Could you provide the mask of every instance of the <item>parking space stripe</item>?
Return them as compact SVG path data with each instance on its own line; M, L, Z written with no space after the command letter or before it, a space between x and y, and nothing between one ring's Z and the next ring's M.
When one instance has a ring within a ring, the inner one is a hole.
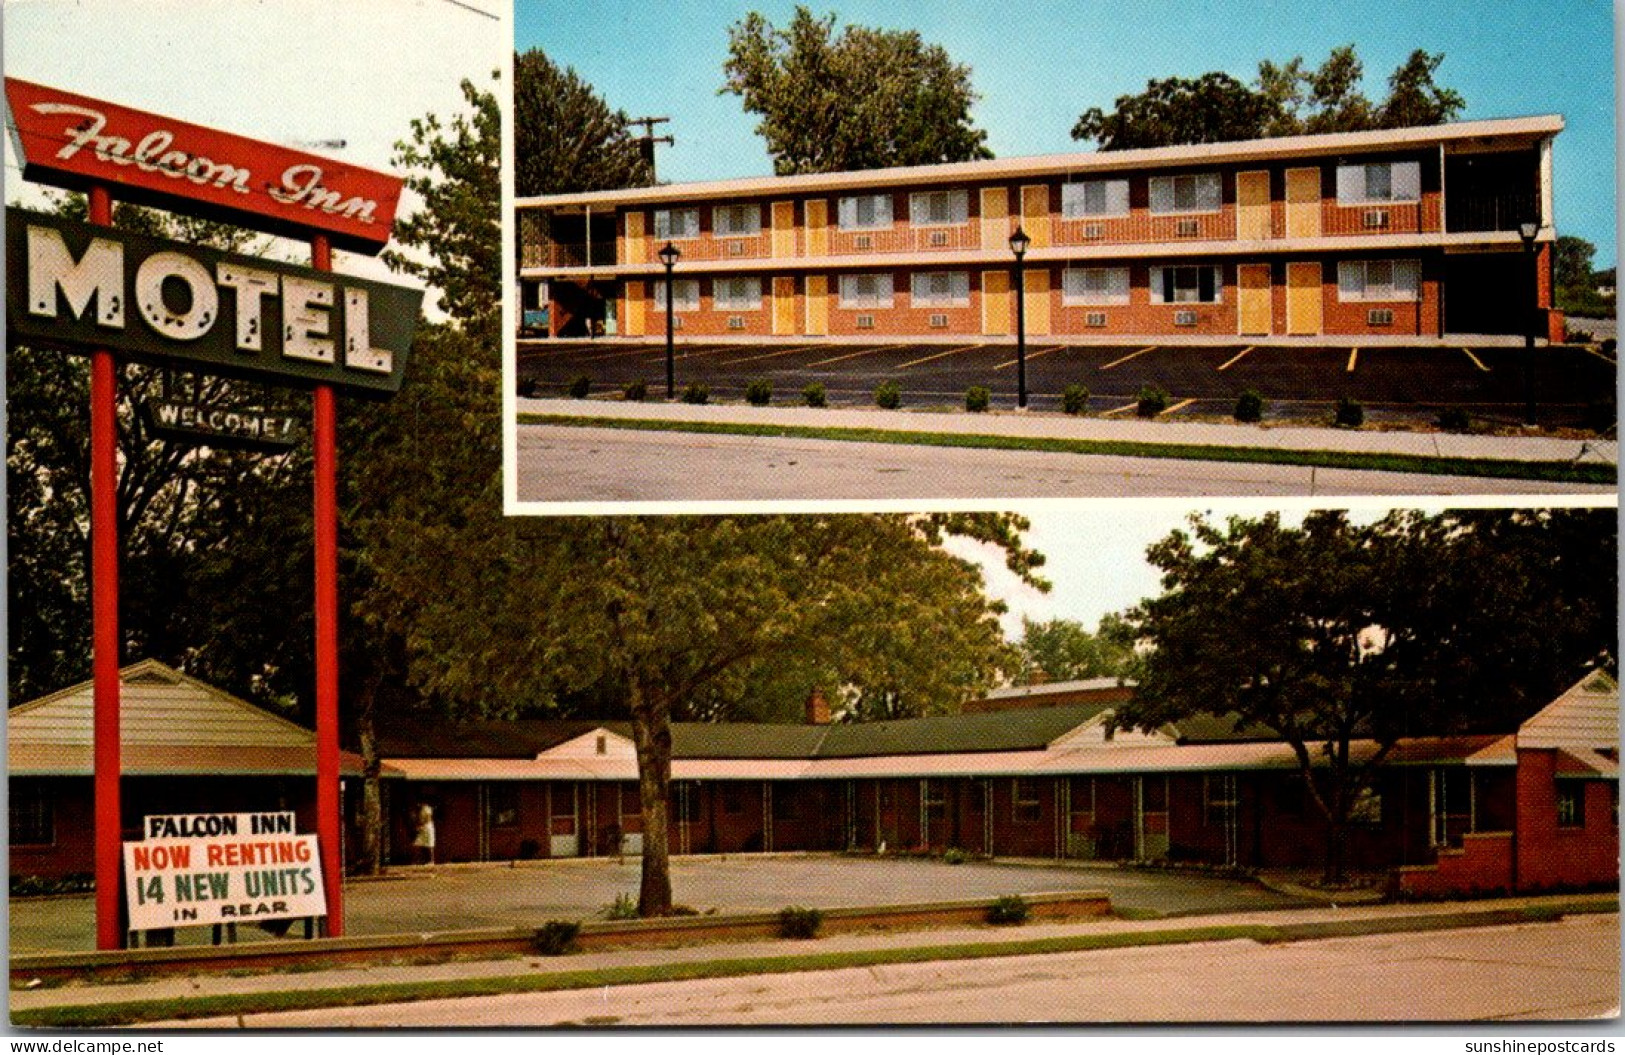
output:
M1490 368L1486 365L1474 354L1470 348L1464 347L1460 350L1465 354L1478 370L1482 372L1490 372Z
M823 347L823 345L816 344L797 347L785 350L779 350L757 355L743 357L726 361L726 365L731 365L778 357Z
M1171 414L1196 402L1195 398L1189 398L1168 406L1159 416Z
M826 365L884 351L893 346L880 346L863 349L852 353L818 361L807 365L811 367Z
M1583 349L1589 354L1611 364L1617 365L1617 360L1604 354L1597 350L1587 347Z
M1102 412L1102 416L1109 416L1137 409L1138 405L1138 400L1124 405L1107 410Z
M1104 371L1142 355L1157 350L1158 346L1149 346L1124 356L1103 365L1099 369Z
M1221 371L1225 370L1248 354L1254 350L1254 346L1247 346L1241 350L1234 356L1216 368L1216 370Z
M650 346L637 346L630 348L618 348L607 352L576 358L571 361L582 363L621 358L630 358L651 353L660 349ZM568 351L562 354L568 356Z
M932 354L900 364L899 369L913 366L951 355L981 347L977 344L972 344Z
M1346 372L1352 373L1356 369L1359 347L1351 348L1346 367Z
M1062 345L1060 346L1054 346L1037 351L1029 352L1026 357L1029 361L1040 356L1048 354L1065 349L1067 346ZM1012 359L995 365L994 369L1005 369L1017 365L1020 360Z

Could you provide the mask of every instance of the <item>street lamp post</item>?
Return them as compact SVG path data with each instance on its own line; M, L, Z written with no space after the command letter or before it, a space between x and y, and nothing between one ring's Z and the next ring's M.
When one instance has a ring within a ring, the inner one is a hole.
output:
M1025 330L1024 257L1030 245L1030 238L1019 225L1008 241L1016 261L1015 274L1017 318L1018 409L1027 408L1027 386L1025 356Z
M1538 293L1539 287L1538 258L1536 254L1536 238L1541 227L1540 220L1523 221L1518 228L1526 257L1531 262L1530 275L1534 281L1535 307L1530 311L1525 327L1524 383L1525 391L1525 424L1533 427L1537 422L1534 380L1535 337L1534 328L1538 315Z
M674 373L674 293L672 273L682 252L669 241L658 252L658 256L665 268L666 274L666 312L665 335L666 396L668 400L675 398Z

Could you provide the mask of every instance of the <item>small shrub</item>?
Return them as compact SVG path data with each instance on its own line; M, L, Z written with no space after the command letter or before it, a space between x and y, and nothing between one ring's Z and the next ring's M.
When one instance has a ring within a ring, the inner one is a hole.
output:
M536 396L538 388L538 382L536 378L524 378L519 381L517 391L519 396L525 398L532 398Z
M647 399L647 383L641 379L625 383L622 388L622 396L625 401L642 402Z
M1471 427L1471 420L1467 411L1460 407L1446 407L1437 415L1436 423L1439 428L1452 432L1468 432Z
M824 384L820 382L813 382L806 385L802 390L801 394L806 406L815 408L824 408L827 404L826 389Z
M556 919L547 921L534 933L534 947L539 954L547 956L560 956L572 951L580 930L580 923Z
M967 390L965 400L965 407L968 412L977 413L988 411L990 403L990 392L987 387L979 386L972 386Z
M772 394L772 383L766 379L758 378L749 382L746 389L746 396L747 402L754 406L766 406L770 402Z
M1083 414L1086 410L1090 394L1086 386L1076 383L1066 385L1062 392L1062 409L1067 415L1077 416Z
M809 939L816 937L821 927L823 918L821 911L815 908L808 908L796 906L790 906L781 910L778 917L779 935L784 938Z
M587 375L579 375L572 380L568 387L568 392L571 398L580 399L586 398L590 390L591 380Z
M1139 390L1136 411L1137 416L1143 418L1152 418L1162 413L1168 407L1169 394L1157 384L1153 383L1144 386Z
M622 893L606 908L604 914L606 919L613 920L632 920L640 917L637 898L629 893Z
M1255 390L1249 389L1241 393L1237 400L1233 413L1234 419L1239 422L1250 423L1256 423L1262 420L1265 407L1265 401L1261 394Z
M959 865L964 863L969 859L969 855L962 849L955 847L947 850L943 856L943 863L951 865Z
M688 404L702 405L708 403L709 397L709 390L707 385L699 382L692 382L685 387L681 396L681 402Z
M1334 424L1339 427L1358 428L1364 423L1364 413L1362 404L1356 400L1348 397L1343 397L1338 400L1334 413Z
M893 381L886 381L879 385L875 391L874 397L876 405L881 408L890 410L899 408L901 404L901 391L899 385Z
M1599 351L1603 354L1611 357L1615 355L1617 344L1616 338L1609 337L1602 340L1599 346Z
M1006 895L998 898L988 906L987 923L998 925L1014 925L1024 923L1030 915L1030 907L1020 895Z

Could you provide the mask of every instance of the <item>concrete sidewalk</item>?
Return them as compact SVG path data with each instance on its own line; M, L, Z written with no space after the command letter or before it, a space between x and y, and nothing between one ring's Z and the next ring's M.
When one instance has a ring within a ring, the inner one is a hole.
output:
M395 964L249 975L201 975L99 985L74 984L55 988L28 988L27 980L14 980L10 998L12 1013L51 1008L281 992L339 990L386 985L451 983L469 980L552 975L611 968L650 967L887 950L941 949L951 959L954 945L975 944L1016 946L1041 939L1115 934L1131 945L1138 934L1148 943L1169 944L1171 932L1204 941L1200 932L1218 928L1252 926L1271 928L1284 941L1421 929L1436 929L1499 924L1518 912L1617 914L1618 896L1603 894L1393 905L1328 906L1137 921L1105 919L1004 927L981 926L839 935L808 941L784 940L751 941L580 954L558 957L528 956L494 960L416 965Z
M692 422L858 429L1160 444L1238 447L1477 459L1618 464L1618 440L1476 435L1439 432L1377 431L1291 426L1270 426L1129 419L1080 418L1062 415L1000 412L978 414L860 408L755 407L747 405L699 405L591 399L586 400L515 398L518 413L673 422Z

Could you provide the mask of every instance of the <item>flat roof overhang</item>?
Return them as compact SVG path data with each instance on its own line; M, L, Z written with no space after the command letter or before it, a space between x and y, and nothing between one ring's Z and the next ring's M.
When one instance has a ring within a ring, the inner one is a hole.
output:
M1333 156L1356 151L1442 147L1466 152L1521 149L1564 130L1562 116L1552 114L1386 130L1115 151L1096 151L821 174L757 177L518 198L514 203L518 209L540 208L575 212L598 206L606 207L789 195L827 191L1107 173L1131 169Z

